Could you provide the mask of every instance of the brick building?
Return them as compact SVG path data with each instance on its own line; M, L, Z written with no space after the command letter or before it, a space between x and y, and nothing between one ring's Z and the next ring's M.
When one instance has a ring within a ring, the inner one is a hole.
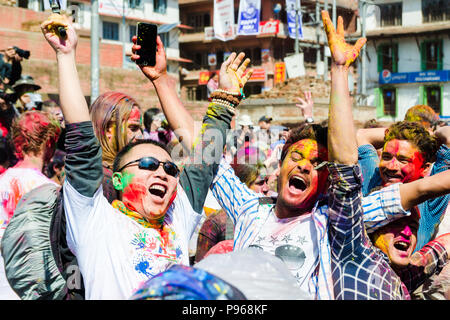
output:
M182 98L191 101L206 100L206 87L204 79L208 77L208 72L213 72L219 69L227 53L234 51L244 51L247 57L251 58L255 74L246 87L247 95L260 93L273 87L274 83L275 63L283 62L284 58L294 53L295 40L290 38L287 31L287 16L285 8L285 1L273 0L267 0L261 1L260 34L252 36L238 36L233 40L224 42L213 38L214 0L179 0L181 23L192 28L190 29L182 29L179 39L181 55L191 61L182 63L181 83L182 89ZM301 0L303 32L303 37L300 41L300 46L303 53L306 75L315 77L324 65L324 59L329 59L324 50L326 39L323 31L321 18L316 25L316 15L324 6L324 0ZM343 16L346 33L356 32L356 17L357 1L347 1L337 1L337 15ZM238 20L239 0L234 0L235 24ZM276 4L282 4L282 10L276 14L273 9ZM215 53L215 64L211 64L207 57ZM330 13L332 1L328 1Z
M157 105L157 99L152 86L131 61L128 57L131 53L131 37L136 31L136 25L138 21L153 23L160 27L164 25L167 32L160 35L166 47L169 74L178 81L178 70L180 58L178 47L178 38L179 28L184 27L179 24L178 3L174 0L125 0L125 27L122 23L123 5L122 0L99 0L100 34L100 93L108 91L119 91L132 95L145 108ZM43 95L44 100L48 97L57 99L57 86L55 54L43 37L39 26L48 16L50 12L44 12L43 0L0 0L0 50L4 49L9 46L14 46L31 51L30 59L22 62L23 74L31 75L42 88L39 92ZM90 46L90 39L91 9L89 0L79 0L75 1L67 1L68 11L72 11L74 18L74 25L79 36L77 51L77 63L83 91L88 101L90 93L90 71L91 67ZM123 49L124 44L126 55L124 60Z
M402 120L409 107L419 104L426 104L430 106L444 119L448 120L450 116L450 42L450 0L385 0L371 2L366 9L366 33L368 41L366 46L368 59L366 77L367 86L368 104L375 105L377 118L383 121L395 121Z

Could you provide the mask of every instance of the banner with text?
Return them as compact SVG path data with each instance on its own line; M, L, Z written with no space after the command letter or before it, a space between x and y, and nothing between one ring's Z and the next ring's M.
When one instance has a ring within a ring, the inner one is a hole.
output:
M214 22L213 20L214 28L214 33L216 38L222 41L226 41L231 40L235 38L234 21L234 0L214 0Z
M302 18L300 9L301 7L300 0L286 0L287 19L288 25L288 29L290 38L296 38L296 6L298 6L298 38L301 39L303 38L302 25Z
M240 0L239 13L238 26L237 35L255 35L259 34L259 29L261 6L260 0Z

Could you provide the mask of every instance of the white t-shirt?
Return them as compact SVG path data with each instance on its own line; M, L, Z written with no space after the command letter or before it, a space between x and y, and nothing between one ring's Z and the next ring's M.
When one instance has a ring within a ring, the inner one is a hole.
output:
M64 204L67 221L67 239L69 247L76 256L84 282L86 299L128 299L142 283L159 273L164 271L173 264L189 265L188 242L201 216L194 211L182 187L178 185L176 198L166 213L164 225L170 230L162 234L154 229L144 227L112 206L103 195L102 186L98 189L92 198L86 197L77 192L66 179L64 186Z
M297 280L298 286L306 292L314 292L309 289L309 281L317 265L319 257L318 246L315 239L317 238L314 224L311 214L304 215L297 217L281 219L277 218L273 210L266 222L250 247L257 247L282 259L288 268ZM312 300L315 297L311 296Z
M0 176L0 243L8 223L11 218L18 203L22 196L33 189L47 183L57 184L55 182L49 179L37 169L27 168L10 168ZM0 252L0 300L15 299L19 299L19 298L12 289L7 281L4 268L4 262Z

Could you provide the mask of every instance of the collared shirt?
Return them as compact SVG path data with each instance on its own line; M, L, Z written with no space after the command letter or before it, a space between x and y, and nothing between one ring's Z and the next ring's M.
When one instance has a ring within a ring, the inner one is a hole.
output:
M420 250L426 243L433 239L436 233L450 200L450 194L425 201L417 206L421 215L417 239L416 251ZM358 161L362 171L363 180L362 187L363 195L369 194L371 190L382 185L379 169L379 158L374 147L370 145L363 145L358 147ZM436 154L436 161L431 168L430 176L446 170L450 168L450 148L442 143Z
M259 195L250 189L236 177L232 168L223 158L218 171L211 187L212 193L222 207L235 223L234 250L242 249L254 244L262 227L270 215L274 213L274 203L261 200ZM319 251L319 258L315 270L310 276L310 293L317 299L334 299L333 282L331 276L331 268L330 243L328 237L328 203L326 197L321 197L317 202L312 210L312 216L316 233L316 241ZM363 198L363 205L368 212L364 217L372 226L382 223L387 219L393 219L398 215L402 216L409 214L402 209L397 190L398 184L379 191L369 197ZM339 170L331 163L329 168L332 172ZM390 204L385 208L381 204ZM356 167L350 166L351 170ZM339 204L335 201L334 205Z
M332 186L337 186L329 190L329 233L332 263L332 276L334 284L335 298L345 300L399 300L410 299L409 291L415 289L428 277L441 269L447 259L447 253L444 247L436 241L427 245L420 251L427 260L425 268L415 266L411 264L404 268L397 274L390 266L388 257L380 250L373 245L367 235L364 224L363 209L361 197L361 175L357 166L353 172L341 165L342 169L329 172L332 179Z

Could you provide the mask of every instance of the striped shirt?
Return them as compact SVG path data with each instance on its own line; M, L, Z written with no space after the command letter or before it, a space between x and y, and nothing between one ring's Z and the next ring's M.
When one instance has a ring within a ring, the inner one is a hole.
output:
M243 183L238 178L229 164L223 158L211 187L212 193L221 206L233 221L235 225L234 242L234 250L242 249L254 244L264 224L270 215L274 213L274 203L268 203L260 199L261 195L251 190ZM334 293L331 266L331 251L328 230L329 216L328 198L322 194L312 210L312 216L317 235L315 241L319 248L319 259L315 270L310 276L310 282L311 294L317 299L334 299ZM401 207L398 185L393 185L373 193L362 200L362 205L367 214L364 214L364 220L372 227L378 227L387 223L391 220L410 214ZM335 165L329 164L330 173L337 171ZM352 170L356 167L350 166Z

